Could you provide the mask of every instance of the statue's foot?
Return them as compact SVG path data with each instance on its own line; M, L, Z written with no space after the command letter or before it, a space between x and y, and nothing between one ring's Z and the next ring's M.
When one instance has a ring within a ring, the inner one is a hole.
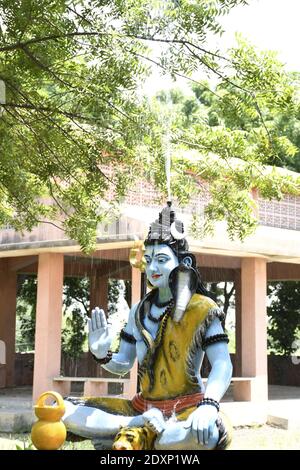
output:
M153 431L159 435L163 432L166 426L166 423L162 411L157 408L152 408L147 411L143 413L144 423L145 421L145 426L147 426Z

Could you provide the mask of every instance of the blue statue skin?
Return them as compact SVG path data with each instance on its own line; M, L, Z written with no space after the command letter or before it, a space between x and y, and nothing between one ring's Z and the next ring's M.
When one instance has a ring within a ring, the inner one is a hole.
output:
M211 405L200 406L184 421L177 421L173 417L166 419L158 408L153 408L138 416L117 416L98 409L77 406L65 401L67 409L64 419L66 425L69 430L84 437L105 439L111 443L120 426L142 426L146 424L154 429L158 435L155 444L155 449L213 449L217 444L219 437L219 433L216 423L218 412L215 406ZM169 276L171 271L178 266L179 261L172 249L166 244L155 244L146 246L145 254L147 279L158 291L158 303L164 303L173 297L169 285ZM219 402L229 386L232 374L232 366L226 342L219 342L208 346L206 352L211 368L204 395ZM136 338L136 344L121 340L119 352L114 354L111 361L101 367L115 374L124 375L131 369L136 358L141 363L147 351L147 347L139 336L135 322L136 303L131 309L125 331ZM91 352L98 358L105 357L115 333L107 322L104 311L98 307L93 310L89 326L89 344ZM224 333L220 320L216 317L207 329L206 338L218 334ZM145 326L154 339L156 335L159 324L145 317ZM195 366L201 388L204 392L204 387L199 372L204 354L203 350L199 350ZM150 311L153 317L159 318L164 309L153 304Z

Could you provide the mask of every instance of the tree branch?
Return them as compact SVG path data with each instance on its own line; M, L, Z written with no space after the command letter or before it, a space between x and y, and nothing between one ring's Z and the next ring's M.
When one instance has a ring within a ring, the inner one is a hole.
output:
M158 42L168 44L178 44L184 46L189 46L193 47L202 52L213 57L223 60L232 64L234 64L234 62L230 59L217 53L215 53L197 45L196 44L186 40L182 39L177 39L173 38L171 39L159 38L143 36L135 35L125 35L128 37L145 41L154 42Z
M25 103L19 103L5 102L7 103L0 105L4 108L9 107L23 109L31 110L39 112L41 111L56 114L62 115L66 117L71 119L74 124L79 125L73 119L78 119L84 121L88 121L98 123L96 122L100 122L103 129L109 130L116 133L120 135L124 135L125 134L109 126L104 126L102 120L93 116L87 116L76 113L65 111L58 108L51 108L43 106L38 106L32 105ZM80 129L86 132L81 126L79 126Z
M8 194L12 196L20 207L22 208L24 212L28 214L32 217L36 224L42 223L49 224L57 228L62 231L64 231L64 229L53 222L49 221L43 220L38 219L34 213L32 213L28 206L20 199L18 195L11 190L11 187L9 187L4 183L3 178L0 183L0 188L2 185L2 190L4 194ZM6 192L4 191L3 190L4 187L6 190Z
M67 6L67 10L68 10L73 13L79 18L84 21L91 26L93 26L93 23L91 21L87 20L84 16L77 12L76 7L75 5L74 8L74 9L69 6Z
M0 52L12 51L24 48L24 47L40 43L51 41L55 41L61 39L76 37L81 37L88 36L86 37L105 36L110 35L113 33L103 32L82 32L76 31L76 32L60 34L54 34L37 38L33 38L29 40L23 42L19 42L2 47L0 47Z
M171 73L181 78L183 78L194 83L198 85L201 85L205 90L209 91L215 96L219 99L221 99L221 97L215 92L208 87L204 86L203 83L189 77L187 75L181 74L178 72L173 72ZM130 50L129 52L134 55L148 61L159 67L168 73L168 69L158 62L148 57Z
M271 137L268 129L266 125L263 117L262 112L259 106L256 98L254 93L252 91L242 87L236 83L232 81L227 77L219 72L214 68L208 64L197 54L193 51L187 46L186 46L190 53L196 58L205 66L220 78L235 88L236 88L250 95L253 101L253 103L257 112L268 137L269 142L272 148L274 146L273 145Z

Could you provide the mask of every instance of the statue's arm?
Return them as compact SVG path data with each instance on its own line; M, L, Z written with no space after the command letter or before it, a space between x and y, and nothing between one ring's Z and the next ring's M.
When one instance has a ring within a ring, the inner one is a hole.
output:
M218 342L207 346L206 353L211 366L211 371L208 378L206 386L205 397L211 398L219 402L225 393L230 383L232 375L232 365L228 349L227 342ZM210 337L224 333L220 320L216 317L207 330L205 337L206 339Z
M106 364L101 366L108 371L116 374L123 375L127 373L132 367L134 363L136 356L136 347L135 342L133 337L133 333L135 322L135 313L138 303L131 308L129 313L128 322L124 328L124 332L127 333L129 339L132 339L132 342L125 339L120 338L120 344L119 351L113 354L112 359Z

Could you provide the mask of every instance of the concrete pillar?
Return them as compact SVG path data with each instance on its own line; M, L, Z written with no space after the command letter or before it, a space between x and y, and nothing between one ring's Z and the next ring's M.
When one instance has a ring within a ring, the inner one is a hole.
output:
M5 366L2 367L1 380L2 386L9 387L14 385L15 355L15 336L16 314L16 281L17 279L16 272L8 270L8 263L7 259L2 259L0 265L0 340L4 342L5 354Z
M36 319L35 348L34 376L33 387L33 399L36 400L40 394L46 391L54 389L59 392L64 393L64 389L57 382L54 388L53 381L54 377L60 375L61 353L61 339L62 305L63 280L64 268L64 259L63 254L49 253L39 254L38 271L37 304Z
M259 258L246 258L242 260L241 269L241 275L242 297L241 301L242 309L242 323L241 327L242 335L242 352L241 356L242 362L241 368L243 377L253 377L254 379L250 381L247 387L242 382L240 393L237 392L235 398L241 400L261 402L267 400L268 396L267 367L267 325L266 302L267 279L266 272L266 260Z
M131 400L136 393L137 391L137 386L138 364L136 360L130 372L130 383L124 384L123 393L124 397ZM140 300L141 296L141 273L137 268L132 268L132 273L131 278L132 282L131 289L131 304L132 306Z
M235 277L234 281L235 287L235 339L236 343L235 354L235 376L242 376L242 321L241 298L241 272L239 269L235 271Z

